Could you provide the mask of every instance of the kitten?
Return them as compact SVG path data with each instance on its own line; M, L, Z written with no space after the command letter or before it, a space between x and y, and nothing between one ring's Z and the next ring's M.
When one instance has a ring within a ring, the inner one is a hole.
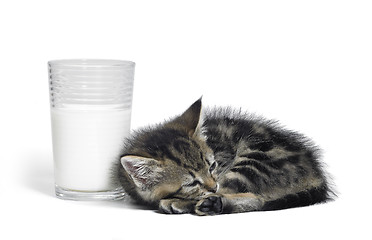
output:
M171 120L152 128L143 129L135 133L127 142L120 159L115 166L115 176L128 194L139 203L157 208L164 213L191 213L199 215L212 215L224 213L234 213L264 210L273 210L305 206L330 200L333 195L319 160L318 148L313 145L310 140L297 133L282 129L273 121L269 121L226 108L218 108L207 111L204 117L204 121L200 121L202 104L200 98L181 115Z

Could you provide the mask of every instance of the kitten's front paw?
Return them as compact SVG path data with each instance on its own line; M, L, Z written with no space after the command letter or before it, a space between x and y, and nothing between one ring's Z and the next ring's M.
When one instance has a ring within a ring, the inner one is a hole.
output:
M195 201L188 200L174 199L162 199L159 204L159 211L162 213L171 214L175 214L192 213L194 209L195 203Z
M205 197L198 202L195 207L195 213L201 216L221 214L223 209L222 198L220 195L214 194L212 194Z

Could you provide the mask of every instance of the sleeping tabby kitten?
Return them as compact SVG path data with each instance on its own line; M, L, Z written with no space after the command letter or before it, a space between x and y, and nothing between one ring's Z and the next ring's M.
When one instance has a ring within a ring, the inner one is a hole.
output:
M144 129L135 133L127 142L120 160L115 167L115 176L127 193L139 203L158 208L162 213L192 213L200 215L211 215L225 213L233 213L263 210L273 210L304 206L327 201L331 198L332 193L319 160L318 149L305 137L297 133L279 128L275 122L266 120L226 108L209 110L205 113L204 121L200 121L201 109L201 98L181 115L156 127Z

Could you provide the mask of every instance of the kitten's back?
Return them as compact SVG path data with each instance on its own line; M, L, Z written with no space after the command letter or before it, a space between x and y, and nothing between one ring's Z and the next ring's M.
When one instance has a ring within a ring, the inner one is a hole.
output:
M320 156L318 147L313 144L311 140L301 134L284 129L275 121L270 121L260 117L229 108L214 108L206 111L204 117L203 132L207 139L207 144L214 150L215 159L219 165L221 192L231 193L250 192L258 194L266 199L265 210L278 209L308 205L329 200L333 194L329 186L328 180L319 160Z

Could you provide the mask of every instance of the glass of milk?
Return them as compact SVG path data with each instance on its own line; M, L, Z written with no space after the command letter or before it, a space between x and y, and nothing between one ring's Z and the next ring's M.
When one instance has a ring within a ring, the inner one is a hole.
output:
M123 198L124 192L122 188L111 179L113 165L118 159L126 137L129 135L131 114L132 98L135 63L129 61L89 59L76 59L74 60L57 60L48 62L52 129L55 186L56 196L63 199L82 200L114 200Z

